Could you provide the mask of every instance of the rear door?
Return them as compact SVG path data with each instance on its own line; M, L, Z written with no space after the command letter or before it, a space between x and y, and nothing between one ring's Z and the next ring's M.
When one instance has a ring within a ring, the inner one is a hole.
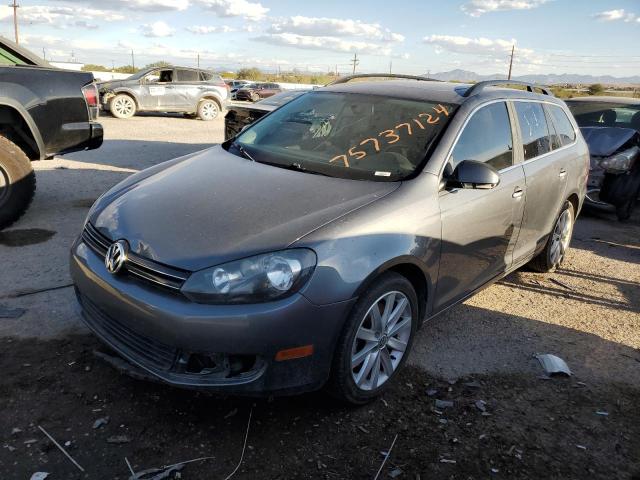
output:
M173 83L173 102L172 107L181 110L193 110L197 104L198 99L201 91L204 87L200 79L200 72L197 70L179 68L175 70L176 76Z
M561 139L549 122L542 102L524 101L514 101L513 104L516 114L522 145L523 166L526 178L527 196L522 226L513 260L517 263L525 260L543 247L550 233L559 210L564 201L567 181L567 173L571 163L571 149L560 143Z
M439 310L459 300L512 266L513 254L521 224L526 192L524 171L514 152L513 144L516 140L512 126L515 122L512 114L504 100L483 105L472 114L461 131L450 156L447 168L451 172L462 160L473 160L488 163L500 173L500 183L491 190L473 189L456 189L442 190L439 195L442 230L442 249L435 303L435 309Z

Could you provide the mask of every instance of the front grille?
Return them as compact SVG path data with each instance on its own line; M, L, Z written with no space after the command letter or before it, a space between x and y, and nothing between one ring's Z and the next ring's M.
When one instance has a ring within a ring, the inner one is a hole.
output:
M189 275L187 271L166 266L144 258L132 253L128 253L125 268L126 272L132 276L139 278L158 286L170 289L175 291L179 291ZM87 223L82 234L82 240L88 247L103 259L112 241L100 233L91 223Z
M105 313L84 295L78 293L78 299L85 312L84 318L88 326L115 349L152 368L164 371L170 371L176 361L178 349L141 335Z

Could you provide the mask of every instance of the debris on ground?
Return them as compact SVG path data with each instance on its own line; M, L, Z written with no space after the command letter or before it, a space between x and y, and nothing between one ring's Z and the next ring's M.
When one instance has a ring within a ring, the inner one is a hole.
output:
M439 393L437 389L430 389L426 391L427 396L432 397Z
M109 416L105 416L107 417L102 417L97 419L93 424L92 428L95 429L97 429L104 425L108 424L110 419Z
M388 476L391 478L395 478L403 474L403 470L399 468L396 468L389 472Z
M49 473L47 472L35 472L30 478L30 480L45 480L49 475Z
M182 463L166 467L149 469L139 472L135 473L129 477L129 480L162 480L170 478L172 474L176 472L180 472L186 465Z
M111 436L107 438L107 443L114 444L120 444L129 443L132 441L131 440L128 436L124 435L117 435L115 436Z
M609 414L608 412L603 410L600 410L595 412L597 415L604 416L608 416Z
M38 427L61 452L82 472L85 472L84 468L78 464L75 459L73 459L71 455L43 428L39 424Z
M435 402L435 408L439 409L450 408L454 406L454 401L436 399Z
M546 375L550 377L556 375L560 375L571 376L572 374L568 366L564 360L557 356L550 354L536 354L535 357L538 360L545 371Z
M377 480L384 467L385 464L390 456L398 437L398 434L396 434L379 468L373 480Z
M477 400L474 404L477 409L484 413L487 409L486 408L486 402L483 400Z
M233 408L229 413L227 413L224 417L225 420L230 418L234 416L238 413L238 409L237 408Z

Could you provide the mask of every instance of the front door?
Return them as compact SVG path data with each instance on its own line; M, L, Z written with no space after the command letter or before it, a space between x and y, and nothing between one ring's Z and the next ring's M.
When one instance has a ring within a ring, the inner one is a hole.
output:
M176 69L176 77L172 88L174 93L173 99L174 103L172 106L179 110L187 110L194 111L201 93L206 87L201 84L199 71L188 69Z
M526 193L526 187L523 167L514 156L514 137L511 126L512 118L505 102L500 101L483 106L472 115L464 127L453 149L447 168L451 171L463 160L472 160L484 162L495 168L500 174L500 182L494 189L443 189L439 197L441 214L442 234L441 256L434 308L440 310L462 298L511 267L513 260L513 252L521 225Z

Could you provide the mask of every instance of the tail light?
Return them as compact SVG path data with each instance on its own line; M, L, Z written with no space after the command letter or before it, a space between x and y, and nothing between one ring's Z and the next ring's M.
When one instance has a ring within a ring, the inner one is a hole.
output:
M95 84L91 83L83 87L82 90L85 99L89 107L98 107L98 92L97 88Z
M98 113L99 95L97 87L94 83L91 83L86 85L82 88L82 92L88 108L91 120L98 118Z

